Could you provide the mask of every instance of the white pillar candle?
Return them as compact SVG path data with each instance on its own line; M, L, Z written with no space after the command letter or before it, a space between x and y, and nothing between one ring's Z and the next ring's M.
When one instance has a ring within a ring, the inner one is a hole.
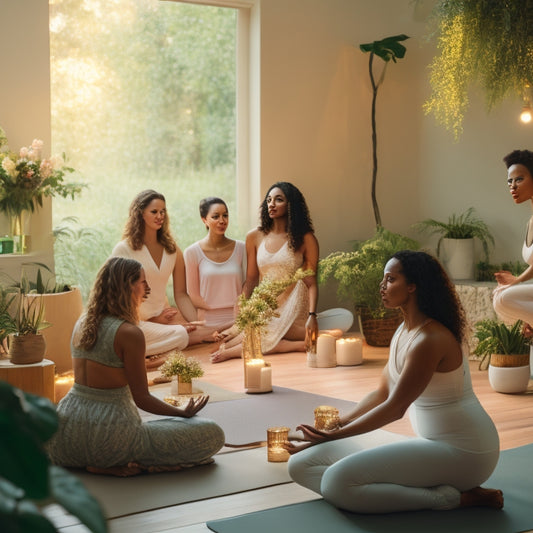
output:
M362 352L362 338L351 337L349 338L341 338L336 341L336 352L337 364L341 366L352 366L361 364L363 359Z
M246 362L245 367L246 377L245 384L246 392L252 393L267 392L272 391L272 367L262 359L251 359Z
M336 339L334 336L327 334L320 334L317 341L316 366L320 368L331 367L336 367L336 362L335 345Z
M272 369L270 365L265 362L265 366L261 370L261 383L260 388L261 388L260 392L268 392L272 391Z

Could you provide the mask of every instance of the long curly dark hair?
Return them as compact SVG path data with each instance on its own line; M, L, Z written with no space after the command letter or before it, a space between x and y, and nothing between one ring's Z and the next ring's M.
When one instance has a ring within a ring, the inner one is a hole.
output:
M510 153L506 155L503 159L507 169L511 166L515 164L520 164L526 167L529 171L533 178L533 152L528 150L515 150Z
M289 241L289 246L296 251L302 246L305 234L310 232L315 233L307 204L303 195L297 187L288 182L275 182L268 190L260 206L260 223L259 230L266 234L273 228L273 220L269 217L268 212L267 199L272 189L277 188L281 189L287 200L287 229Z
M158 199L166 202L165 197L154 190L144 190L135 197L130 205L129 216L124 229L123 236L133 250L140 250L144 243L144 239L145 223L143 217L143 212L154 199ZM176 252L177 246L175 241L170 232L170 224L168 211L164 218L162 227L157 232L157 239L169 254Z
M396 253L392 256L401 263L402 271L408 282L416 285L417 302L419 309L429 317L441 323L450 330L459 343L463 342L466 320L465 313L454 287L439 261L427 253L419 251L404 250Z
M78 346L87 349L92 348L97 340L99 326L104 316L113 316L134 324L138 323L138 309L133 300L133 284L140 278L142 267L141 263L132 259L117 257L110 257L102 267L98 273L90 295L86 313L81 328L81 335Z

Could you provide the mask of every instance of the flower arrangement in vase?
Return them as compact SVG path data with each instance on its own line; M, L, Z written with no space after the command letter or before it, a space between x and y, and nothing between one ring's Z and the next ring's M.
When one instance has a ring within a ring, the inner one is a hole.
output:
M202 377L204 372L199 361L193 357L188 357L181 351L177 351L170 354L167 359L159 369L163 376L172 378L176 375L177 379L178 394L192 394L192 379Z
M80 183L71 183L65 182L65 176L69 173L73 173L74 169L66 165L65 155L59 157L43 158L43 141L35 138L30 146L20 148L18 153L9 151L7 145L7 139L4 132L0 127L0 212L4 213L10 220L10 231L12 236L24 235L23 213L27 212L32 213L36 207L43 206L43 197L52 197L58 195L62 197L74 199L82 190L85 185Z

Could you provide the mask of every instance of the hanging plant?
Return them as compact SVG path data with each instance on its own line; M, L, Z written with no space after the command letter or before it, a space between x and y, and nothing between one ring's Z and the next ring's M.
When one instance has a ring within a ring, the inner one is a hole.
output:
M437 121L451 131L457 141L462 132L464 117L469 105L468 92L471 85L478 83L484 91L486 106L489 111L506 97L513 96L523 97L525 88L533 83L533 0L438 0L434 9L436 25L437 44L440 52L430 65L430 75L431 95L424 105L425 111L434 115Z

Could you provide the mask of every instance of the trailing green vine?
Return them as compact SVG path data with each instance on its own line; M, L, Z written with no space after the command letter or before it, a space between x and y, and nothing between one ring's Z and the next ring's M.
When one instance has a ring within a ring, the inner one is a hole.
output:
M484 90L487 109L491 109L505 98L513 95L522 96L526 84L533 85L533 0L438 0L434 9L434 17L439 53L430 64L431 95L424 105L425 113L430 113L458 139L463 129L463 120L469 105L468 92L470 86L476 83Z

